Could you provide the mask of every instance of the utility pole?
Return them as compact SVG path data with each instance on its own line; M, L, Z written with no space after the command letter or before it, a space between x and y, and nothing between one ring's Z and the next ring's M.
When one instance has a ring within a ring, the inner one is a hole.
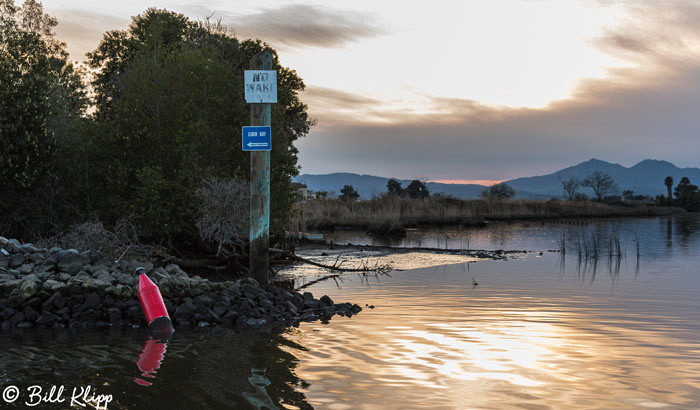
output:
M246 134L246 129L251 127L244 127L243 136L243 150L251 150L250 207L250 250L249 259L251 276L261 285L267 285L269 273L269 254L270 194L270 157L271 141L266 147L264 143L254 142L246 142L247 136L258 137L260 132ZM267 138L270 138L271 118L271 102L276 104L276 72L272 71L272 52L267 48L254 56L250 62L250 70L245 71L245 84L246 102L250 103L250 125L258 128L267 130ZM272 94L274 90L274 102Z

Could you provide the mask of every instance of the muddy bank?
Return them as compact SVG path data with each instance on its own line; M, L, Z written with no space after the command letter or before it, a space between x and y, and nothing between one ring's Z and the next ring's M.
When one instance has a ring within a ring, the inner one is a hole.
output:
M308 292L302 293L286 290L275 286L261 287L253 280L248 278L232 282L213 282L196 276L192 277L175 264L155 268L150 261L109 261L91 252L79 252L73 249L42 249L0 236L0 328L62 327L123 326L146 326L146 321L137 298L137 277L134 272L137 267L143 266L150 277L160 288L168 311L176 326L208 326L218 324L257 328L294 325L302 321L328 320L335 315L351 316L362 310L359 306L348 303L336 303L326 296L316 299Z

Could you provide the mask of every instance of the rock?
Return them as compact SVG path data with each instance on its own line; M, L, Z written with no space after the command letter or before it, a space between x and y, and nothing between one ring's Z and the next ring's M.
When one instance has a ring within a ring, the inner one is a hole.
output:
M23 311L27 320L32 321L36 319L39 315L39 313L31 307L27 306L28 307L25 307Z
M8 298L7 305L11 307L17 307L23 304L25 300L25 298L18 294L14 294L16 295L12 295Z
M173 315L176 319L190 319L194 315L198 308L194 304L190 302L186 302L178 307L175 311Z
M84 255L80 254L74 249L59 251L57 255L58 266L58 270L68 273L72 274L76 274L82 270L84 266L89 265L91 261L90 255Z
M16 279L15 275L9 273L0 273L0 282L7 282L9 281L16 280ZM2 272L2 270L0 270L0 272Z
M20 295L26 299L30 298L39 291L39 282L40 281L28 278L23 280L20 286Z
M189 275L181 269L178 265L174 264L170 264L165 267L165 271L167 272L174 277L178 278L185 279L189 278Z
M354 303L350 309L350 311L354 314L356 314L362 311L362 307Z
M320 298L320 300L321 304L325 306L330 306L334 305L334 303L332 299L329 296L325 295Z
M61 309L66 305L67 301L65 297L64 297L59 293L54 293L49 300L52 305L56 308L60 310Z
M26 329L34 327L34 326L31 322L25 321L21 322L20 322L15 326L18 328L22 329Z
M84 309L88 309L96 307L100 304L101 300L100 296L96 293L92 293L88 294L85 299L83 306Z
M58 291L66 287L65 283L54 280L46 280L45 282L44 280L43 288L45 289L53 292Z
M301 319L303 321L314 321L318 319L318 316L312 311L307 311L302 314Z
M82 287L85 289L95 289L99 291L104 291L111 286L111 283L98 279L88 278L83 282Z
M107 283L111 285L114 281L114 277L107 272L105 271L95 276L96 280L101 281Z
M214 302L212 298L209 296L205 295L201 295L196 297L195 297L193 303L198 307L202 307L207 308L212 306Z
M262 318L250 318L245 321L246 325L250 327L259 327L267 323L268 322L266 319Z
M9 307L7 307L0 312L1 317L2 315L3 320L7 320L13 315L16 313L14 309Z
M50 312L44 311L36 320L37 324L49 327L53 326L59 319L59 317L55 315Z
M4 249L0 249L0 268L4 269L9 267L10 258L10 254Z
M24 254L20 253L15 253L11 255L10 256L9 263L9 267L12 268L16 268L20 266L24 263L25 259Z
M20 272L22 275L26 275L32 273L35 267L33 263L23 263L19 268Z
M246 277L238 280L234 283L239 287L241 287L244 285L248 285L256 287L259 287L259 283L255 279L250 277Z
M60 250L59 248L52 248L50 252L52 253L56 252L58 256L58 262L65 262L76 258L79 257L79 252L75 249Z
M11 279L0 283L0 289L1 289L3 293L9 293L15 289L17 289L20 285L22 281L18 279ZM14 274L9 276L14 277Z
M142 310L137 306L132 306L128 308L126 312L126 316L132 319L143 319L144 317L142 313Z
M3 247L11 253L16 253L21 246L21 243L16 239L9 239L7 243Z
M159 267L159 268L154 269L149 276L154 280L158 282L161 282L162 280L171 278L171 275L164 269Z
M121 310L120 309L115 307L110 307L107 311L110 323L114 323L120 321L122 318Z
M298 310L294 304L289 301L287 301L286 304L286 308L292 315L296 315L298 311Z
M46 258L43 254L39 253L31 253L27 259L32 263L36 265L39 265L45 262Z
M91 264L93 261L95 255L94 254L92 251L88 250L89 251L84 251L79 254L80 258L87 261L88 262L84 264L86 265Z
M11 327L15 327L18 323L25 320L26 318L25 314L22 312L17 312L9 319L10 325Z
M309 300L305 300L304 303L304 307L308 309L316 309L321 307L322 306L320 301L318 300L313 299Z

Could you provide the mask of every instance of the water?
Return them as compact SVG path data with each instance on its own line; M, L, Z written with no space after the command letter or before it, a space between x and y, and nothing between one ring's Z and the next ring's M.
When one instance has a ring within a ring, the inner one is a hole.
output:
M351 318L334 318L329 324L304 323L279 335L242 334L226 329L179 330L166 345L148 341L143 329L108 329L88 331L38 330L0 334L0 389L18 385L21 395L14 408L23 408L29 385L65 385L68 403L73 386L92 386L98 393L114 395L109 408L180 408L481 409L700 408L700 273L700 221L695 217L595 221L583 226L527 224L512 224L469 233L487 248L547 250L559 248L562 230L567 234L567 253L535 252L514 260L468 263L396 272L388 276L345 275L338 281L319 282L311 287L313 294L377 306ZM579 259L572 245L594 232L603 244L598 261ZM619 238L623 256L606 255L610 238ZM430 233L426 233L422 246L429 246ZM446 245L459 247L457 238Z

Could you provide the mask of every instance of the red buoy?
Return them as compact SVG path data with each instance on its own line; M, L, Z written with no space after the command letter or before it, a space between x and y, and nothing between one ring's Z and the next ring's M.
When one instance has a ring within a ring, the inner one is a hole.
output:
M172 334L174 330L162 297L158 287L147 276L144 268L140 267L135 270L139 274L138 297L142 308L152 334L155 333L166 338Z

